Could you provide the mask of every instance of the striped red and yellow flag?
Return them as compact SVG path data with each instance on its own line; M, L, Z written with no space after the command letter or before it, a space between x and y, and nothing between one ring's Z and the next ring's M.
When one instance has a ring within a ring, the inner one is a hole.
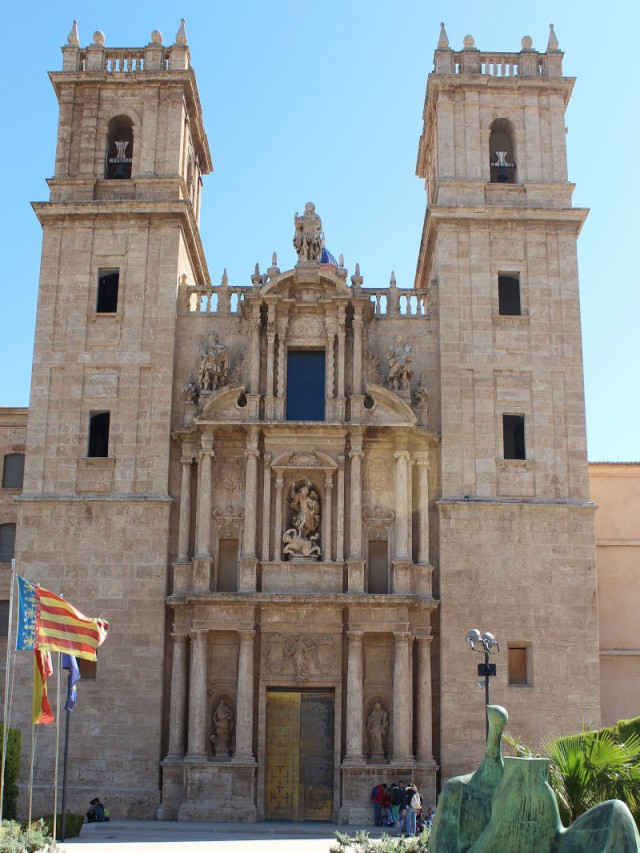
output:
M35 625L36 631L35 646L38 650L45 651L68 653L78 657L93 661L97 660L96 651L107 637L108 624L105 620L86 617L63 598L40 587L36 587L36 612Z

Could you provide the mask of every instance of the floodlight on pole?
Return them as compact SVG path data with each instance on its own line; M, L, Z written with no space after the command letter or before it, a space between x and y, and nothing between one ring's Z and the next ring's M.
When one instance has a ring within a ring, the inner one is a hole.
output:
M490 692L489 681L492 676L496 676L496 664L488 662L490 655L499 653L499 643L493 634L489 632L482 633L477 629L474 628L467 633L466 640L471 650L480 653L484 655L484 663L478 664L478 674L485 682L479 682L479 686L484 686L485 692L485 706L490 705ZM488 721L488 713L486 710L486 736L488 737L489 726Z

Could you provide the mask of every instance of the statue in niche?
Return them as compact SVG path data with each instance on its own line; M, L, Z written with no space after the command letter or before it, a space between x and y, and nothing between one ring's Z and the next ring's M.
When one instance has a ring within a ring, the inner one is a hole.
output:
M297 212L294 216L295 232L293 240L293 245L300 260L320 262L324 243L321 218L315 213L315 205L309 201L305 206L305 213L300 217Z
M187 385L183 388L182 395L185 402L199 405L200 389L197 381L192 371L188 379Z
M384 756L384 745L388 731L389 723L389 714L383 707L380 702L376 702L368 717L366 726L369 748L371 755Z
M396 391L407 390L414 372L412 363L413 359L413 352L412 348L409 344L405 343L404 338L401 334L397 334L394 338L393 346L387 351L387 355L389 368L389 373L387 383L389 388Z
M318 559L321 555L321 550L317 543L319 536L317 530L320 520L320 506L318 497L310 480L305 479L298 485L292 484L289 494L289 504L293 511L293 527L287 529L283 535L284 550L283 554L290 557L309 558Z
M198 384L201 391L215 391L227 384L229 367L229 358L225 347L220 342L217 334L213 334L208 338L202 341L200 348L200 366Z
M211 737L211 741L216 755L229 755L231 751L231 745L235 724L235 716L233 711L226 702L223 697L216 707L212 719L213 731Z

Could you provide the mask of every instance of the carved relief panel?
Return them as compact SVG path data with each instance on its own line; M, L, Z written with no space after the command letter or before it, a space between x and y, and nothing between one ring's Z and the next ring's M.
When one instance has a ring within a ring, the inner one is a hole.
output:
M263 672L275 675L284 675L299 679L317 676L339 676L340 660L337 639L326 635L292 634L272 634L263 636L261 657Z

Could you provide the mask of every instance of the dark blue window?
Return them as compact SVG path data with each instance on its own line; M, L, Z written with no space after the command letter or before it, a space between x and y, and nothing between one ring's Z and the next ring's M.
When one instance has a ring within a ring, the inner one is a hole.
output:
M290 421L325 421L325 350L289 350L287 358L287 405L286 418Z

